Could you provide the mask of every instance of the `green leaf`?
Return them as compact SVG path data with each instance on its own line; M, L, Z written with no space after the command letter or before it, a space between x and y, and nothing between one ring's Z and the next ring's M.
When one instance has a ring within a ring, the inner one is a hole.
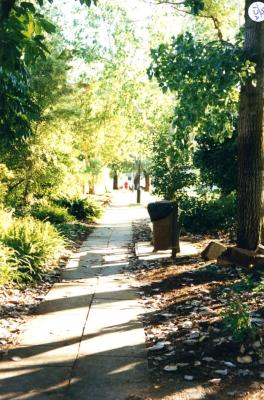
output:
M35 12L35 8L33 4L29 2L21 2L20 6L25 9L31 11L33 13Z
M52 34L50 33L55 33L56 31L56 26L50 22L46 19L42 18L41 20L40 18L40 23L42 27L46 32Z

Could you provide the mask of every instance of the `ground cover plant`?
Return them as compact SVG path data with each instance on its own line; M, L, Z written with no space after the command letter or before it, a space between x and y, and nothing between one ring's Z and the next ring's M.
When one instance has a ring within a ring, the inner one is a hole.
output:
M0 211L1 216L0 231L1 255L0 281L4 284L12 282L21 283L32 282L42 279L47 272L52 261L56 259L65 247L73 245L78 241L83 239L91 231L92 226L81 221L92 221L102 213L102 205L84 198L80 198L76 197L67 203L68 207L72 214L69 213L66 207L60 206L51 201L43 200L34 203L30 210L31 215L23 217L15 216L14 211L9 211L2 208ZM65 204L64 198L62 203Z
M17 280L26 282L28 281L40 279L42 275L46 272L46 268L49 262L58 256L64 245L64 241L56 229L48 222L44 222L36 220L31 217L26 217L22 218L14 218L11 224L1 236L1 242L14 251L14 255L17 265L17 271L18 273Z
M222 266L201 259L199 255L190 257L179 256L175 261L158 259L151 261L134 259L131 263L131 267L139 282L141 298L146 310L143 320L147 341L149 365L154 382L165 395L200 385L209 398L224 399L261 399L264 394L263 380L264 350L263 336L264 330L264 317L263 302L264 298L263 275L262 271L254 271L234 265ZM149 239L145 224L134 225L134 238L136 242ZM191 239L198 246L203 238Z
M53 201L58 205L65 208L71 216L75 217L75 218L80 221L84 220L88 220L92 221L101 216L102 210L100 206L94 201L85 197L77 196L70 197L58 198Z
M35 204L32 208L31 211L31 215L35 218L41 220L45 220L55 224L63 223L67 222L74 221L74 217L69 214L67 209L51 203L46 201L42 202L40 202Z

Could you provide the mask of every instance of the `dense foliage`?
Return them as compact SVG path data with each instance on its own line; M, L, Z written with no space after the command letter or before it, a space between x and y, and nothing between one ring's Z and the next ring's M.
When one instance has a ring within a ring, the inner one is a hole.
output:
M152 171L154 175L153 182L157 193L168 199L177 199L181 207L185 209L184 224L185 229L198 232L205 232L233 228L236 216L235 201L224 197L236 189L238 105L240 84L253 74L255 70L253 64L246 60L241 44L240 39L230 42L222 40L214 40L187 32L172 39L171 43L163 43L151 51L152 63L148 70L149 78L156 78L163 92L171 91L176 94L174 115L163 131L154 136L153 144ZM211 200L207 197L199 199L199 193L210 190L215 192L215 199ZM191 196L188 210L184 205L186 196Z
M5 280L9 270L10 279L27 281L41 276L50 260L49 253L42 254L44 243L49 247L46 230L50 229L50 240L56 234L58 238L72 236L75 229L80 233L83 229L82 221L93 220L101 215L101 207L86 195L94 192L102 174L118 173L136 168L140 155L142 164L147 175L149 144L147 138L153 127L159 125L159 116L171 107L170 96L160 96L158 85L148 81L145 72L148 62L147 49L141 46L141 31L136 28L133 19L129 17L126 7L110 1L88 9L85 5L98 5L98 1L84 0L67 4L77 18L67 20L67 14L57 1L13 1L0 3L0 76L1 86L0 109L0 202L3 207L5 220L16 221L16 227L5 231L1 237L1 266L1 279ZM134 61L141 58L144 68ZM11 269L17 273L11 274Z
M236 227L236 197L233 193L226 196L210 196L206 195L182 197L180 203L180 207L182 212L180 220L183 231L198 234L210 233L215 234L220 232L224 234L228 232L234 234Z
M231 138L226 138L220 142L204 135L198 138L197 139L197 147L194 153L194 164L196 168L199 168L200 172L200 180L206 188L209 186L212 190L215 186L219 188L223 194L228 194L237 189L237 175L234 173L237 169L237 136L235 132Z

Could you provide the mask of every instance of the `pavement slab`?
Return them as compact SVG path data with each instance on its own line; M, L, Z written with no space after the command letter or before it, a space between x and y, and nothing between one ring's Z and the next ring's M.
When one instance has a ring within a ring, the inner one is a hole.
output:
M31 319L24 325L18 346L10 350L0 362L0 400L61 400L124 400L131 395L143 395L150 387L145 345L145 337L141 319L143 310L138 300L137 290L125 273L129 263L128 245L131 241L132 235L131 225L133 220L147 218L146 208L138 206L133 207L127 193L115 194L112 205L108 208L97 226L78 251L73 254L62 273L61 282L54 285Z
M136 253L137 256L140 261L147 261L163 259L171 259L172 249L159 251L154 251L153 245L149 242L138 242L135 249ZM199 249L193 244L189 242L182 240L180 242L180 253L177 253L178 256L196 256L200 253L200 249Z

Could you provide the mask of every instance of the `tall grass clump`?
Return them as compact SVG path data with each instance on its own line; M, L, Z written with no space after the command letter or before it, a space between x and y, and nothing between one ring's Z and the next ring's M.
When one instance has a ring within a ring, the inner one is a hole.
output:
M16 260L18 264L18 272L22 281L26 282L40 279L47 270L47 267L50 261L58 256L64 245L64 241L56 229L48 222L38 221L31 217L26 217L22 218L13 218L12 223L6 231L1 234L1 242L6 246L14 250Z

